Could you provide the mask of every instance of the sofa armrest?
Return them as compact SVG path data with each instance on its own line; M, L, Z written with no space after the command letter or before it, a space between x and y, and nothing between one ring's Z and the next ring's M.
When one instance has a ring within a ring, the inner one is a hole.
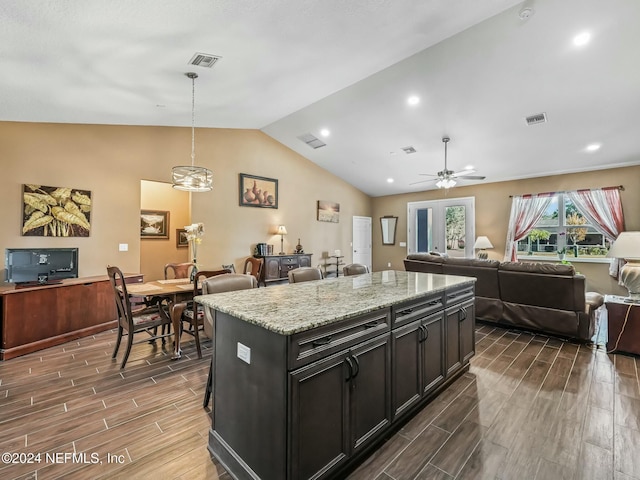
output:
M585 312L590 313L598 308L603 305L604 301L604 296L596 292L585 292Z

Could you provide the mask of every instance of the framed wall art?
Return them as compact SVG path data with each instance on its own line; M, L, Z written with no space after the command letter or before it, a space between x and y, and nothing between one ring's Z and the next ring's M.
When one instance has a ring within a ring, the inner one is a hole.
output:
M89 237L92 205L91 196L91 191L62 187L54 187L30 184L24 184L22 195L22 236L80 237Z
M186 229L182 228L184 229L176 229L176 247L179 248L186 248L189 246L189 242Z
M144 239L169 239L169 211L145 210L141 210L140 219L140 236Z
M317 203L317 220L323 222L339 223L339 216L340 206L338 203L327 201L321 201L320 199Z
M278 208L278 180L269 178L240 173L239 176L239 206L246 206L264 208Z

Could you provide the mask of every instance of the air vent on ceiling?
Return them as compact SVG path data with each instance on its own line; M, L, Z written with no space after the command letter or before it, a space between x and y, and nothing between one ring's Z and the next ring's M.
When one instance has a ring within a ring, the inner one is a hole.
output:
M214 55L201 53L195 53L193 57L189 60L188 64L202 67L207 68L211 68L218 60L222 58L222 57Z
M412 146L405 146L407 147L402 147L402 150L407 154L409 154L416 153L416 149Z
M311 147L315 149L325 146L327 144L310 133L306 133L299 136L297 138L301 140Z
M543 113L532 115L525 118L527 125L532 125L540 123L545 123L547 120L546 113L543 112Z

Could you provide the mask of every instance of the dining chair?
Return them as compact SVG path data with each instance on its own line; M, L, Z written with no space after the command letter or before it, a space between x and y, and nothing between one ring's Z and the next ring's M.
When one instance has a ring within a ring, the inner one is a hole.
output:
M202 283L202 295L249 289L259 287L256 278L252 275L238 274L231 273L220 275L205 279ZM215 317L214 319L215 312L208 308L204 308L205 318L203 325L204 334L209 338L213 339L214 333ZM207 381L203 405L204 408L208 407L212 391L213 361L213 354Z
M159 302L150 306L147 302L141 303L134 303L129 296L123 274L118 267L107 265L107 272L113 290L118 316L118 329L117 338L112 356L115 360L123 336L127 335L127 347L120 368L124 368L129 356L133 342L133 338L136 333L145 332L153 338L144 341L155 341L158 337L164 339L168 334L156 335L158 326L170 325L171 321L170 317L161 313ZM141 302L143 297L137 297Z
M181 325L188 323L189 325L187 329L182 328L181 333L187 333L194 336L198 358L202 358L199 331L204 319L204 312L203 308L193 301L189 301L181 316ZM199 271L195 274L193 286L193 293L194 297L200 293L202 283L205 279L224 274L233 273L228 269L219 270L205 271L206 270Z
M299 283L308 281L319 280L323 279L323 275L321 269L317 267L300 267L289 271L288 274L289 283Z
M345 276L358 275L360 274L369 273L369 270L367 266L362 264L353 263L343 266L343 272Z
M258 288L262 280L264 285L266 288L266 284L262 279L262 272L264 264L264 259L262 258L248 257L245 261L243 271L244 274L249 274L255 277L258 283Z
M190 278L191 270L196 267L194 263L169 263L164 265L164 276L165 280L170 279L169 275L169 271L173 272L173 278L179 279L180 278Z

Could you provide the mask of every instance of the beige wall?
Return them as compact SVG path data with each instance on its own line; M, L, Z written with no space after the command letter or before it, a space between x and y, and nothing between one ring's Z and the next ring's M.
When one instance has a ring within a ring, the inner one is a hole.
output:
M190 197L188 192L176 190L168 183L156 182L144 180L141 183L141 190L140 209L169 211L169 239L141 239L140 248L140 272L144 274L145 280L164 279L164 264L169 263L181 263L189 261L189 249L184 247L178 248L176 244L176 230L190 224Z
M622 185L626 188L621 193L627 230L640 230L640 166L629 167L589 172L494 183L486 183L474 186L456 187L448 191L438 190L373 198L373 231L374 255L373 270L387 269L387 262L391 262L394 269L403 269L403 259L406 255L406 247L400 247L399 242L407 242L407 202L462 197L475 197L476 221L476 235L485 235L489 237L495 248L489 251L489 258L502 260L504 255L507 229L511 205L510 195ZM617 285L615 280L607 274L608 265L576 262L574 267L587 277L587 288L604 293L626 294L626 291ZM379 218L385 215L395 215L399 217L395 246L382 246Z
M79 247L80 276L105 274L105 264L118 265L125 272L139 272L141 267L141 242L139 236L139 214L141 198L141 179L169 183L172 165L190 163L191 128L52 124L0 122L0 160L3 174L0 180L0 251L10 247ZM269 234L270 228L281 223L286 224L289 234L285 239L285 250L291 253L299 237L307 253L313 253L314 264L318 263L322 251L339 249L350 252L352 215L371 216L370 197L257 130L196 129L196 163L214 170L214 191L192 195L192 222L205 222L206 233L198 254L198 262L202 268L217 268L223 263L235 263L238 270L256 242L267 242L279 245L279 237ZM93 205L90 238L21 237L21 185L25 183L81 188L92 191ZM238 207L238 173L245 173L279 179L279 209ZM339 224L322 223L316 220L316 200L331 200L341 204ZM119 243L129 244L129 252L118 252ZM171 221L171 228L174 235L176 223ZM175 245L175 239L166 243Z

